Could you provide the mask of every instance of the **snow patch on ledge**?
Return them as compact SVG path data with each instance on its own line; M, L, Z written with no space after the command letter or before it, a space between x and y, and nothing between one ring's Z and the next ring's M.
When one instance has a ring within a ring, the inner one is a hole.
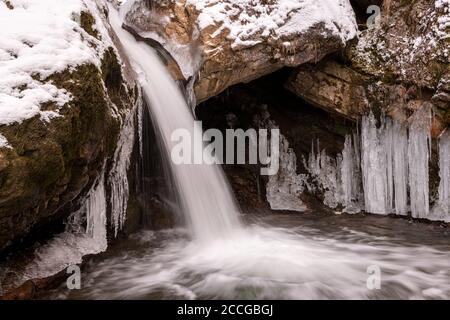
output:
M212 26L220 27L218 32L227 29L230 33L228 38L233 41L233 48L248 47L260 43L260 39L271 37L278 39L303 33L315 25L321 24L334 35L338 36L345 42L357 36L357 26L353 10L348 0L274 0L270 2L259 0L187 0L187 5L193 5L199 13L198 22L200 30Z
M8 8L4 2L0 1L0 125L8 125L21 122L32 117L40 116L42 120L47 121L58 115L58 109L71 100L71 96L66 90L58 88L53 84L45 79L51 75L87 63L92 63L99 66L101 54L105 48L105 42L110 41L108 35L96 23L94 26L102 37L101 41L90 35L80 26L79 20L81 11L88 11L98 20L99 15L95 0L8 0L14 9ZM40 106L45 103L54 103L57 110L49 111L41 111Z

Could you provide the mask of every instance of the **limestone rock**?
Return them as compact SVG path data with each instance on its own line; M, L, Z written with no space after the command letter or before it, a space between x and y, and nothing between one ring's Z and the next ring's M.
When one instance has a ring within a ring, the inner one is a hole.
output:
M311 0L299 2L287 0L253 1L249 2L233 0L213 1L209 0L151 1L136 0L127 3L123 9L126 13L126 24L142 36L159 41L172 55L180 66L186 79L195 77L195 92L198 103L223 91L233 84L250 81L277 70L285 66L293 67L311 61L318 61L328 54L344 48L346 42L356 36L356 24L354 14L348 0Z

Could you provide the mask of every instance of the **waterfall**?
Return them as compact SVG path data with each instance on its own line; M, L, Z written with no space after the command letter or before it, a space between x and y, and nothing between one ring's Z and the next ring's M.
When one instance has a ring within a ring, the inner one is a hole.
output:
M121 28L121 20L117 11L110 5L110 23L121 41L129 56L139 70L143 93L148 103L150 113L154 121L155 128L162 140L168 159L171 159L171 151L176 144L171 138L172 134L178 129L187 130L192 138L191 145L202 145L202 138L203 134L200 129L194 126L194 118L180 90L153 49L147 45L136 41L133 36ZM221 168L215 165L186 164L176 165L171 161L166 165L170 167L181 208L186 216L188 224L195 238L207 241L219 237L225 237L240 227L239 210Z

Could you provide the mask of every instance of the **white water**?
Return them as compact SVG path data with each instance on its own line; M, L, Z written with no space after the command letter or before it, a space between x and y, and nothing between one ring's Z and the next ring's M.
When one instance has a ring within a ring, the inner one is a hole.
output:
M374 223L368 229L380 231L378 236L337 223L343 219L338 216L336 221L314 219L313 226L329 226L324 229L311 229L304 226L307 220L294 220L302 215L295 215L284 223L289 227L250 226L243 232L237 233L231 239L217 239L208 243L189 242L182 231L142 232L132 237L132 245L122 252L94 265L84 273L87 287L80 292L61 290L59 298L108 299L306 299L448 299L450 295L450 271L448 267L450 256L447 246L436 247L412 242L397 236L409 232L412 237L431 235L426 228L412 228L406 221L398 220L393 223L388 222L380 228ZM381 290L369 290L365 285L370 275L366 272L369 266L378 266L381 271ZM445 242L443 234L439 241ZM276 221L284 219L277 216ZM400 224L391 228L394 223Z
M214 165L176 165L170 160L169 165L174 178L175 185L181 204L181 208L188 220L188 224L195 238L207 241L220 237L227 237L241 227L238 215L239 211L221 168ZM136 68L140 69L143 92L148 102L150 112L167 152L167 159L170 159L170 152L177 143L171 140L172 133L178 129L187 129L193 138L192 145L202 145L202 131L194 126L194 119L182 94L154 50L144 43L137 42L134 37L121 28L121 20L117 11L110 7L110 23L124 46L130 59L136 64Z

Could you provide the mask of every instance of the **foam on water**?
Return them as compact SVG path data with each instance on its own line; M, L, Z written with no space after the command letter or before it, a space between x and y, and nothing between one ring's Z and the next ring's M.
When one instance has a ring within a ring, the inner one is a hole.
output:
M186 242L186 237L180 229L162 232L144 232L136 237L138 251L128 250L115 257L99 263L92 267L87 276L88 285L78 298L102 299L109 298L129 299L136 298L166 298L202 299L206 298L231 299L313 299L339 298L354 299L379 298L450 298L450 271L448 267L449 252L422 245L401 246L393 243L392 239L347 229L345 237L325 235L320 231L302 227L292 228L279 228L263 226L250 226L243 232L236 233L232 239L218 239L209 243L194 241ZM369 290L366 284L368 277L367 268L374 265L381 269L381 290ZM67 290L59 293L59 298L67 298Z

